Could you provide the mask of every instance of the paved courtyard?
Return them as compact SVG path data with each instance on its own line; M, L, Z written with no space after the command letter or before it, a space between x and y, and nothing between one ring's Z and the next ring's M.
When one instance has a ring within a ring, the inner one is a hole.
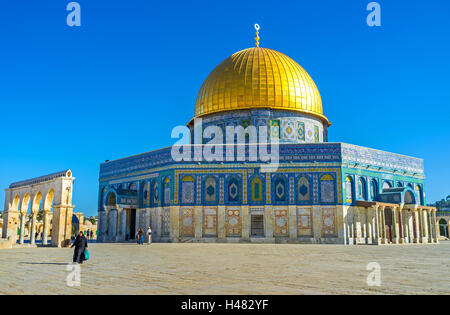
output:
M71 261L72 249L42 248L21 248L0 251L0 294L231 294L438 294L450 294L450 241L438 245L372 246L244 244L156 244L140 246L133 244L90 244L91 260L81 266L81 287L71 287L66 284L67 264ZM378 262L381 267L381 286L368 286L365 281L369 273L365 268L369 262Z

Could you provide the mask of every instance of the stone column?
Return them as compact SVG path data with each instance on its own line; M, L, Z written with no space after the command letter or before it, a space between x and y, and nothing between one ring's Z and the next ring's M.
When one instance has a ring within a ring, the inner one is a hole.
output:
M52 234L52 246L59 247L67 246L70 244L70 240L72 227L72 223L73 205L59 204L61 205L53 205Z
M379 213L378 206L373 206L374 218L374 243L376 244L380 244L380 237L379 218Z
M243 205L245 206L241 206L242 233L241 238L242 240L249 241L250 239L250 221L249 206L247 205Z
M295 205L289 205L288 208L288 223L289 237L290 241L296 241L298 236L297 233L297 209Z
M17 242L17 235L20 219L20 212L17 210L8 210L3 212L3 221L2 238L6 238L5 239L9 237L13 245Z
M124 209L120 209L120 228L119 241L125 241L126 231L127 225L126 227L127 211Z
M387 244L388 242L386 236L386 229L385 212L385 206L382 206L381 209L381 223L380 225L382 233L382 242L383 244Z
M434 241L435 243L439 243L439 227L437 223L436 214L436 209L432 210L432 220L434 227Z
M422 210L422 215L423 233L423 243L427 243L428 241L428 233L429 235L428 222L427 215L426 211Z
M428 228L429 226L428 241L429 243L433 243L434 237L434 226L432 222L432 217L431 210L426 210L427 216Z
M410 239L409 224L409 213L406 209L402 211L402 223L403 223L402 227L403 231L403 235L404 243L410 243Z
M412 214L414 216L413 221L413 227L415 235L414 239L414 243L420 243L421 241L421 230L420 215L420 211L416 209L415 209ZM416 223L414 226L414 222Z
M20 226L20 231L19 242L20 244L24 244L25 226L26 216L26 212L21 212L21 214L20 219L21 217Z
M106 231L107 223L107 214L106 210L100 210L99 213L98 228L97 239L98 242L104 242L105 240Z
M36 227L37 211L36 211L32 213L32 217L31 228L30 242L31 244L35 244L36 239L35 235L36 231Z
M117 231L117 210L115 209L111 209L109 212L109 223L108 236L108 240L113 241L116 239Z
M367 220L366 228L367 226L366 233L366 244L372 244L373 242L373 216L372 209L370 208L366 208L366 222Z
M401 244L405 243L405 234L403 226L403 222L404 222L402 215L403 217L403 212L402 207L401 205L398 209L398 216L397 214L398 220L399 240L400 245Z
M50 221L49 214L50 210L44 210L43 223L44 223L43 230L43 235L42 239L43 245L47 245L48 243L49 225Z
M398 208L396 207L392 207L392 218L393 230L394 234L393 243L398 244L399 244L399 235L398 216Z

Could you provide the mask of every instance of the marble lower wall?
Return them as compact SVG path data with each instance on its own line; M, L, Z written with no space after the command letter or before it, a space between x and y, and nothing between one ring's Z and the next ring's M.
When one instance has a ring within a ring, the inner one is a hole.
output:
M140 219L137 225L146 231L150 225L152 231L152 241L159 242L222 242L287 243L305 243L344 244L343 206L283 206L268 205L264 206L178 206L138 209L136 217Z

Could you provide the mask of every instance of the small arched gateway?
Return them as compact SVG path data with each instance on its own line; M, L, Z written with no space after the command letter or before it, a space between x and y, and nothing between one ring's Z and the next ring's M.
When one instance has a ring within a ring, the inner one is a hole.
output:
M72 227L72 215L74 206L72 205L73 179L71 170L64 171L55 173L23 181L13 183L5 191L5 202L6 208L4 212L4 227L2 233L2 238L10 238L14 244L18 238L21 245L25 242L25 229L27 217L31 214L30 244L36 243L37 219L38 213L42 211L44 224L42 233L42 241L45 246L48 242L49 233L51 230L51 241L53 246L61 247L69 245Z
M449 238L449 223L446 219L442 218L438 221L439 227L440 236L447 238Z

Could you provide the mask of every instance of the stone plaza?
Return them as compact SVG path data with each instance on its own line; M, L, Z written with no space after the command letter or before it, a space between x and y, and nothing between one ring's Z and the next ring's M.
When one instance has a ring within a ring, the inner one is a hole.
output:
M71 262L72 250L67 248L44 247L34 248L15 248L2 251L0 257L0 294L193 294L197 295L212 294L450 294L449 272L450 268L450 241L442 241L440 245L434 244L427 246L413 244L388 246L303 245L293 244L232 244L158 243L150 245L137 245L133 243L90 243L91 259L81 266L81 285L72 287L66 285L67 264ZM370 262L377 262L381 268L381 286L368 286L366 280L370 272L365 269Z

